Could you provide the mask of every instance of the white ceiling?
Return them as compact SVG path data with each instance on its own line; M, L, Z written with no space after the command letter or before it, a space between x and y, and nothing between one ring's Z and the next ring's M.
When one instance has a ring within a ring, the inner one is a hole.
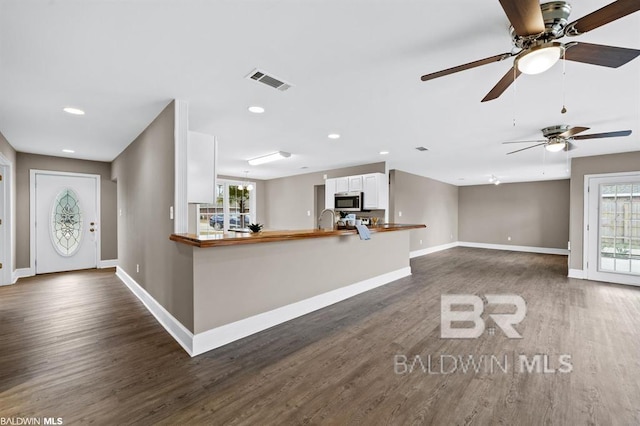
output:
M501 145L502 141L540 139L542 127L560 124L591 126L590 133L632 129L631 137L577 141L572 157L640 150L640 57L616 70L573 62L566 62L566 115L560 113L563 102L562 60L544 75L523 76L495 102L479 102L512 65L508 60L422 83L420 75L512 50L506 17L497 0L422 1L394 0L215 0L0 0L0 130L18 151L63 156L64 147L76 150L72 157L106 161L114 159L174 97L190 102L190 129L218 136L221 174L270 178L385 160L392 167L458 185L485 183L492 173L505 182L568 178L566 153L546 154L542 147L506 157L515 145ZM580 36L574 40L640 49L640 12ZM256 66L295 85L285 93L244 78ZM290 159L261 166L248 166L247 159L279 150L293 153ZM609 0L574 0L571 21L604 6ZM64 106L83 108L87 115L78 118L61 112ZM257 116L246 111L249 105L262 105L267 112ZM340 140L327 139L328 133L341 133ZM416 152L417 145L429 148L429 152Z

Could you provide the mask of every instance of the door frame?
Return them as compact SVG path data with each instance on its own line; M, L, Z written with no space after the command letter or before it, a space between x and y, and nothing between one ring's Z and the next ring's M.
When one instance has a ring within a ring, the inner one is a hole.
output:
M584 176L584 193L583 202L584 206L583 227L583 264L584 278L597 281L603 281L602 276L594 277L594 272L593 265L589 266L590 232L598 232L598 229L591 230L589 226L591 217L590 216L590 187L592 180L612 178L613 179L628 177L632 179L640 179L640 171L630 171L628 172L607 173L599 174L589 174ZM612 279L608 279L604 282L609 282L619 284L638 286L638 281L640 277L633 275L629 275L621 273L611 273Z
M0 228L0 240L4 247L4 251L6 259L6 263L0 271L0 285L8 285L13 284L13 243L14 239L13 222L13 210L12 171L13 164L0 152L0 174L2 174L4 183L3 206L3 210L0 215L3 219L5 223Z
M91 178L95 180L96 188L96 221L98 225L98 231L96 237L96 267L99 266L101 258L101 219L100 215L101 207L101 195L100 191L101 185L101 175L95 174L90 174L32 169L30 171L30 275L36 275L36 232L35 228L36 218L36 177L38 174L59 176L76 177Z

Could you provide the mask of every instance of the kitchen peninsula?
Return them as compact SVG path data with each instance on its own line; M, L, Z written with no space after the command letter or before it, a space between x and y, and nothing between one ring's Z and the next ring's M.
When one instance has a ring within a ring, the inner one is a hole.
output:
M387 224L371 228L371 240L361 240L355 230L313 230L265 231L258 234L231 233L198 237L191 234L173 234L169 239L192 250L194 318L191 355L199 354L401 278L410 275L409 232L402 231L426 227L422 225Z

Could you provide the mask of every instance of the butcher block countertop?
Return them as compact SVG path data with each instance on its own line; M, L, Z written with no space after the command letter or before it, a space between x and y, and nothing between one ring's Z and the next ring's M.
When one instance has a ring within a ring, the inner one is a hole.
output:
M341 236L357 235L357 229L337 229L331 230L305 229L303 230L284 230L264 231L256 233L233 232L199 236L192 234L172 234L169 240L201 248L225 246L275 242L319 238ZM400 231L413 229L426 228L425 224L394 224L390 223L376 226L372 226L368 227L371 233Z

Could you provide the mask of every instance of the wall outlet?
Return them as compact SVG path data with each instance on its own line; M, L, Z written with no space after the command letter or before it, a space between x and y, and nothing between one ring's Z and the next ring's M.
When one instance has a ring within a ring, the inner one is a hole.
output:
M136 273L139 273L140 271L140 269L139 264L136 264Z
M568 249L570 252L571 248L571 243L569 240L568 245Z
M398 213L399 218L400 217L402 217L402 213L400 210Z
M173 206L170 206L169 212L170 220L173 220L174 218L174 211Z
M311 216L311 211L309 210L307 210L307 216Z
M420 245L424 244L423 243L422 239L419 240Z
M454 237L453 234L450 234L450 238L452 241Z
M119 209L119 216L122 216L122 209Z
M511 236L508 236L507 239L509 241L511 241Z
M323 174L323 179L326 180L327 178L327 174Z

